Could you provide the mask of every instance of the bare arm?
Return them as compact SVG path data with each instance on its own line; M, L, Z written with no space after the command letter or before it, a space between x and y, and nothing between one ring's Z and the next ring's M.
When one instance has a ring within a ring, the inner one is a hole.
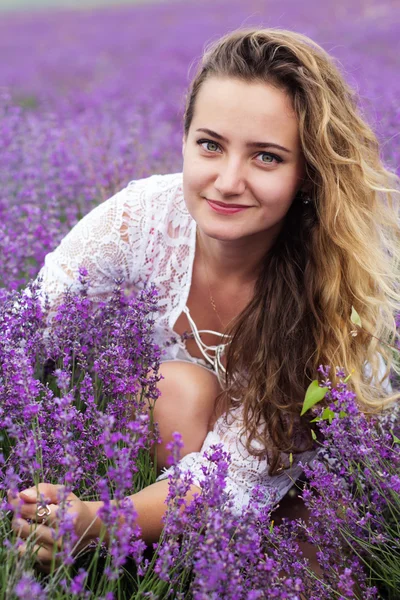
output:
M140 526L142 533L142 539L149 545L159 540L163 527L162 518L166 512L167 508L165 501L168 495L169 489L169 484L168 480L161 480L130 496L138 516L136 522ZM93 527L90 532L92 539L99 537L103 529L103 525L100 519L96 515L103 502L85 502L92 516ZM201 489L193 484L185 496L186 501L190 501L195 494L201 494ZM106 543L110 542L106 531L105 538Z

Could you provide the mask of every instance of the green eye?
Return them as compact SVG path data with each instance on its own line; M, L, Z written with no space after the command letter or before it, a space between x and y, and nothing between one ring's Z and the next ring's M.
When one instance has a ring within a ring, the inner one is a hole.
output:
M273 164L274 162L279 163L283 162L281 158L278 156L274 154L265 152L262 152L258 155L262 157L261 160L262 163L267 164ZM264 160L263 157L267 156L270 160Z
M209 152L215 152L218 150L219 146L217 143L211 140L203 139L199 140L196 143L206 151ZM204 147L205 145L208 146L214 146L214 148L208 148Z
M196 143L198 144L202 147L205 145L208 146L214 146L214 148L203 148L204 149L210 152L213 152L217 150L219 146L218 145L216 142L209 140L201 139L203 140L200 140Z
M266 161L262 160L262 162L271 162L273 159L272 155L268 154L263 154L263 156L266 156L272 160L270 161Z

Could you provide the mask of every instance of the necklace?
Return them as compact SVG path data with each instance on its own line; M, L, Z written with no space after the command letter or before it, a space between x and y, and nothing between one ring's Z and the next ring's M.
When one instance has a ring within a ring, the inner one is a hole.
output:
M208 286L210 303L220 322L224 330L225 330L227 326L233 321L235 317L229 321L228 325L226 326L224 324L217 310L216 304L212 295L211 292L210 282L209 279L207 266L205 258L205 255L203 251L201 251L203 265L204 264ZM199 244L199 248L201 247L200 238L200 236L197 229L196 234Z

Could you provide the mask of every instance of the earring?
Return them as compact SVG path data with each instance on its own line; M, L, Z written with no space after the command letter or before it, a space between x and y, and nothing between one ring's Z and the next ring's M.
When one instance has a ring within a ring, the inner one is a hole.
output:
M300 192L300 198L304 205L306 205L312 202L312 198L307 194L303 192Z

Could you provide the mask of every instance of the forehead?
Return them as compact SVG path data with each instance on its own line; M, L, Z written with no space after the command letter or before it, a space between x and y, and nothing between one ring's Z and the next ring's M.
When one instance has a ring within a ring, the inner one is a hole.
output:
M263 82L246 82L232 78L210 77L203 82L197 95L192 125L194 130L197 127L206 127L228 137L232 134L245 136L246 141L261 140L262 134L269 137L265 141L291 145L292 147L299 144L299 136L298 121L289 96L285 91Z

